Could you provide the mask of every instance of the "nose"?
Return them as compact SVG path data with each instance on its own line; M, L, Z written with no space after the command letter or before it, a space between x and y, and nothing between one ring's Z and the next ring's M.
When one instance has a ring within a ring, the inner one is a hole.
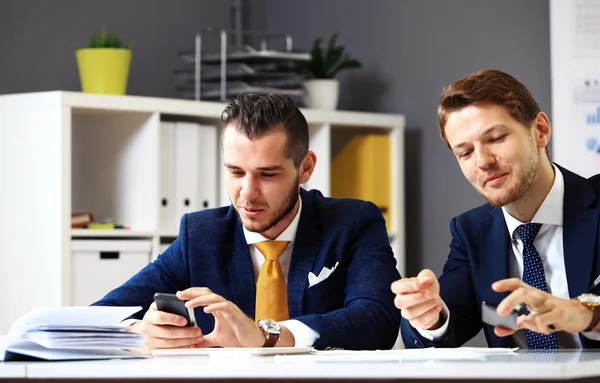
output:
M486 146L481 146L475 149L476 163L478 167L482 169L486 169L494 165L496 161L494 154L490 152Z
M246 174L242 181L242 187L240 191L240 196L244 199L250 201L257 198L260 193L257 180L251 174Z

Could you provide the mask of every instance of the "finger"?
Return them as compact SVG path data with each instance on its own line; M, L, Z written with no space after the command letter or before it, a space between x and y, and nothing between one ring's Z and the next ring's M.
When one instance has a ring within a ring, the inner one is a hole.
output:
M203 343L204 338L200 339L192 338L151 338L146 344L148 348L155 349L180 348L189 348L199 344Z
M151 324L156 325L166 325L177 326L181 327L187 325L187 320L183 317L178 315L156 310L158 311L152 311L147 313L147 315L143 318Z
M185 306L189 308L193 308L201 306L205 306L216 303L221 302L227 302L227 300L221 296L217 294L211 293L212 294L197 297L192 299L185 303Z
M157 325L148 325L146 332L149 336L159 338L198 338L203 336L201 329L197 327L180 327Z
M194 287L181 291L177 291L176 294L179 299L185 300L189 300L194 298L198 296L208 295L213 293L209 288L203 287Z
M530 307L534 309L542 306L546 300L547 293L542 292L542 291L527 285L525 285L518 288L514 291L500 303L497 310L500 315L506 315L512 311L515 307L525 302Z
M439 300L434 298L429 300L402 310L401 311L401 316L410 321L417 319L425 314L435 307L439 306L441 307Z
M544 313L540 315L535 315L533 320L538 332L548 335L554 331L558 331L560 326L558 324L564 316L564 312L561 308L557 307L549 311Z
M394 299L394 303L396 307L402 310L425 302L436 297L429 291L426 290L421 292L416 293L408 294L397 295Z
M500 326L495 326L494 328L494 332L497 336L502 337L514 334L515 332L515 330L514 330Z
M513 291L519 288L519 287L523 287L527 286L523 281L518 278L510 278L508 279L501 280L492 284L492 289L497 292L502 292Z
M436 278L435 273L432 271L428 269L424 269L418 274L417 278L419 285L420 288L427 287L431 285L435 282Z
M418 282L416 278L404 278L394 282L391 287L392 291L396 294L401 294L418 292L420 289Z
M440 313L442 309L441 305L436 305L428 311L424 313L420 316L411 321L409 321L412 327L416 328L425 329L429 329L433 327L433 326L437 324L440 318Z
M207 335L204 339L204 341L196 345L197 348L203 348L216 347L221 345L217 342L217 341L215 336L212 333Z

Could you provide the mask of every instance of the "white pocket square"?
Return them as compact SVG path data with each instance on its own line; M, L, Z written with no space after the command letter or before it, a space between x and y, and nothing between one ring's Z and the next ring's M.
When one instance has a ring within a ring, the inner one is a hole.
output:
M336 264L330 269L326 267L323 268L320 272L318 276L316 276L311 272L309 272L308 277L309 287L311 287L323 281L329 277L334 271L337 267L339 263L340 262L336 262Z

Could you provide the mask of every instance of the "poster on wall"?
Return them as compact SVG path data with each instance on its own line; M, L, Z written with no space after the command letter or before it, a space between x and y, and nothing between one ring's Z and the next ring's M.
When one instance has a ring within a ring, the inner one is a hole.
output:
M600 0L575 0L573 9L572 38L572 53L574 58L600 58Z
M575 168L570 169L583 176L588 177L600 173L600 71L597 77L585 78L573 80L573 103L571 120L573 124L570 128L570 132L569 136L571 145L570 156L571 156L570 163L575 164Z

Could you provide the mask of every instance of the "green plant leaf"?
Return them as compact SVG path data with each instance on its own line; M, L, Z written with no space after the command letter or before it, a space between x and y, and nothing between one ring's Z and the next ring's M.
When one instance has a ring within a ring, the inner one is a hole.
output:
M360 68L362 65L358 60L350 58L348 54L344 58L338 65L331 69L331 71L327 74L331 77L329 78L333 78L343 69L347 69Z
M89 48L96 48L97 46L97 42L96 38L94 34L93 33L90 37L89 42Z
M311 60L309 64L309 69L313 76L317 78L321 78L323 74L323 58L321 48L321 38L316 38L313 44L313 47L311 51Z

